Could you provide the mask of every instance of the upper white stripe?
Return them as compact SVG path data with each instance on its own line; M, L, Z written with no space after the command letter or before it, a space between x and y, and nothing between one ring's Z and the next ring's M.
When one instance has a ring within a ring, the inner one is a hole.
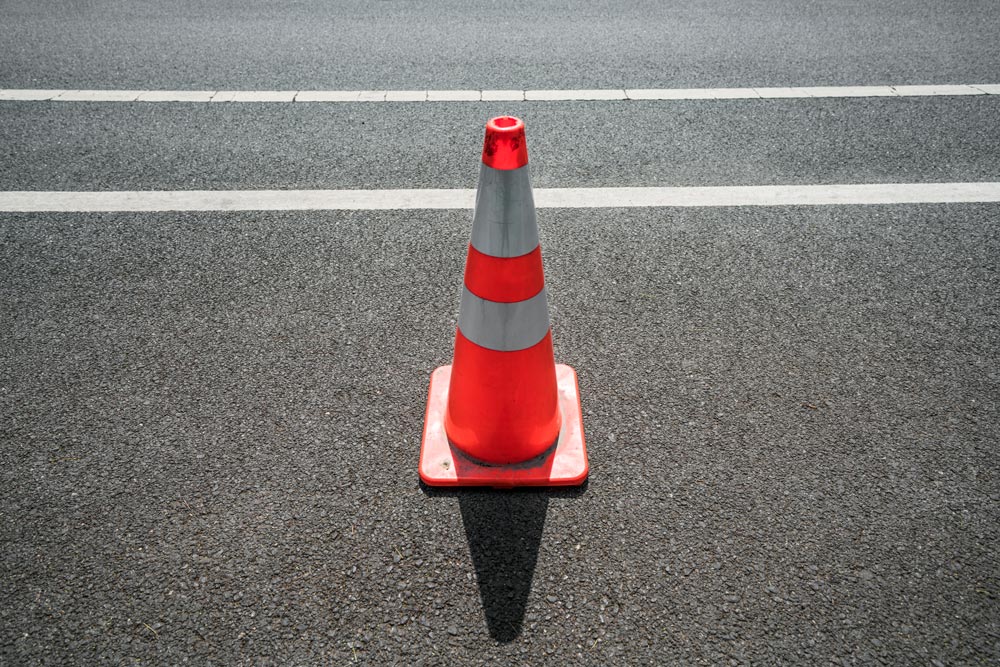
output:
M475 198L475 189L412 189L408 190L247 190L225 191L116 191L82 192L12 191L0 192L0 212L211 211L304 210L473 209ZM1000 182L974 183L853 184L695 187L537 188L533 191L536 208L694 207L749 206L913 204L1000 202Z
M88 90L0 89L0 100L22 101L99 102L260 102L279 103L302 102L404 102L551 101L694 100L743 99L880 97L978 95L1000 95L1000 84L937 84L933 85L765 87L674 89L509 90L301 90L297 91L251 90L238 91L234 90Z
M517 257L533 251L539 244L536 219L528 165L509 170L495 169L485 164L481 164L470 243L476 250L493 257Z

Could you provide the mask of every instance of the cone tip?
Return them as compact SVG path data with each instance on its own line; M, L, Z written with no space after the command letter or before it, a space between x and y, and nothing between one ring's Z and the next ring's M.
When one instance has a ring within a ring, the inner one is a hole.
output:
M525 135L525 125L521 119L510 116L501 116L488 120L486 128L482 158L483 163L495 169L508 170L520 168L528 163L528 159Z

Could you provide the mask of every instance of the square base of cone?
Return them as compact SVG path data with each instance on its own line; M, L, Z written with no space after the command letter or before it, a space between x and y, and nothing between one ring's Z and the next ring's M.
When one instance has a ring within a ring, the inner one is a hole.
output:
M588 464L582 424L582 417L576 373L570 366L556 364L556 371L562 427L556 446L543 456L528 462L505 465L485 465L470 459L448 442L444 427L444 419L451 374L451 365L438 368L432 373L420 457L419 475L428 486L491 486L497 488L508 488L522 486L576 486L582 484L588 474Z

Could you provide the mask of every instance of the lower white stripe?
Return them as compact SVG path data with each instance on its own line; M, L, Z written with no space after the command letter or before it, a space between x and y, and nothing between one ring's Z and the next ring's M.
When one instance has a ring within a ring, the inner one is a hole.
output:
M93 102L253 102L279 103L432 102L529 101L575 101L686 100L875 97L981 95L1000 95L1000 84L942 84L937 85L761 87L673 89L507 90L307 90L293 91L257 90L76 90L46 89L0 89L0 100L21 101Z
M495 351L516 351L526 349L539 343L549 331L550 323L547 307L547 296L544 288L536 295L523 301L502 303L486 300L476 295L463 285L458 328L467 339L480 346Z
M296 210L473 209L475 189L411 189L406 190L244 190L222 191L98 191L94 192L50 191L0 191L0 212L216 211ZM533 191L536 208L687 207L901 204L1000 202L1000 182L942 183L668 187L548 188L537 188Z

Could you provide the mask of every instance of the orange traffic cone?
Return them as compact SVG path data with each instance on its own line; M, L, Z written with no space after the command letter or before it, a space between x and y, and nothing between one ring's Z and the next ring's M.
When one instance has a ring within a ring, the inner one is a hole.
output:
M498 117L487 122L471 240L468 251L453 365L440 367L432 373L420 459L420 478L430 486L560 486L581 484L589 474L576 375L571 367L555 364L531 188L523 121L512 117Z

